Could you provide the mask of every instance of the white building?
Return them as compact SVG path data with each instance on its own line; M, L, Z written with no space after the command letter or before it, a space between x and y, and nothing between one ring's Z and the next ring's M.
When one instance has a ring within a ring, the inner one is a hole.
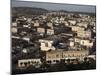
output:
M84 31L84 28L83 27L75 26L71 26L73 32L74 31Z
M68 20L69 23L73 25L77 24L76 23L76 21L74 20Z
M35 22L34 25L34 27L38 27L39 26L39 22Z
M84 46L91 47L93 46L93 42L90 42L90 40L81 40L80 44Z
M54 34L54 30L52 29L47 29L47 35L53 35Z
M41 43L41 47L40 45L42 51L45 51L54 50L56 49L52 46L53 42L52 40L44 40L40 39L39 42Z

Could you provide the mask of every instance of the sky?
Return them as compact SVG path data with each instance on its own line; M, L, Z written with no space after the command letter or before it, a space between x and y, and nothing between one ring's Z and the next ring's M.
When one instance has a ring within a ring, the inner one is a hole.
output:
M43 8L49 10L63 10L70 11L81 12L94 13L96 12L96 7L95 6L87 5L80 5L66 4L62 4L54 3L40 2L26 1L22 1L12 0L12 7L32 7Z

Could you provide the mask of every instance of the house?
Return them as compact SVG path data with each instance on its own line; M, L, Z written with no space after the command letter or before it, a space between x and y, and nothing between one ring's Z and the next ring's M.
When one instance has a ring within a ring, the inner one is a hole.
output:
M42 14L42 18L45 19L48 17L43 15Z
M39 22L37 21L35 22L34 23L34 27L39 27Z
M13 22L12 25L13 26L17 26L17 22Z
M17 27L12 27L11 30L12 33L17 33L18 31Z
M53 35L54 34L54 30L52 29L47 29L47 35Z
M50 40L40 39L39 41L41 45L40 47L42 51L44 51L55 50L55 49L52 45L54 41Z
M76 21L74 20L68 20L68 21L71 25L75 25L76 23Z
M62 17L61 15L60 22L63 23L65 19L63 16Z
M69 26L69 24L66 20L65 22L64 20L65 26Z
M74 31L84 31L85 28L77 26L71 26L73 32Z
M31 23L32 19L33 18L27 18L27 22L30 23Z
M69 40L69 45L70 47L74 47L75 45L74 40L75 39L71 38Z
M37 31L38 33L43 34L45 33L45 28L39 27L38 26Z
M18 67L21 68L26 68L30 66L34 66L35 68L39 68L41 64L41 60L39 58L35 58L33 59L22 59L18 60Z
M80 38L76 37L74 39L75 42L80 42L82 40Z
M91 38L91 31L77 31L77 35L78 37Z
M52 29L53 29L53 24L50 22L48 22L47 25L49 27Z
M88 22L81 22L76 24L79 26L82 26L86 28L87 28L88 24Z
M52 51L46 52L46 60L47 64L55 64L61 61L62 59L66 61L69 59L79 59L79 61L83 61L85 57L87 57L89 55L89 51L87 50L79 51L75 51L69 50L71 51Z
M81 40L80 44L84 46L91 47L93 46L93 42L90 42L90 40Z

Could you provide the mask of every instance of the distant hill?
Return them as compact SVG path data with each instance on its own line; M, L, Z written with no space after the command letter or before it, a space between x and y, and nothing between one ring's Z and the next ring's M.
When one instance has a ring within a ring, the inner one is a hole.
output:
M40 13L40 15L44 13L46 13L50 11L53 11L51 10L47 10L42 8L30 7L12 7L12 14L13 16L20 15L25 15L29 16L34 15L39 15ZM83 12L76 12L63 10L59 10L58 12L72 13L79 14L79 13L84 14L95 15L95 13L89 13L85 12L87 13ZM55 9L55 11L56 11L56 10Z
M12 10L12 15L35 15L42 14L48 12L48 10L40 8L27 7L13 7Z

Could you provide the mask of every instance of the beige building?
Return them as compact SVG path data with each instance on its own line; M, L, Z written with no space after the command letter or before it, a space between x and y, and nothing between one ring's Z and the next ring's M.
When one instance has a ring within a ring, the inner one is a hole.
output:
M91 37L91 32L89 31L78 31L77 34L78 37L89 38Z
M38 21L37 23L36 21L34 24L34 27L38 27L39 25Z
M48 21L47 26L53 28L53 25L50 21L49 23Z
M90 42L90 40L81 40L80 44L84 46L91 47L93 46L93 42Z
M12 33L17 33L18 29L17 31L17 27L12 27L11 30Z
M39 41L41 44L40 48L41 48L42 51L47 51L51 49L54 50L56 49L52 46L53 42L52 40L44 40L40 39Z
M39 59L20 59L22 60L18 60L18 67L23 68L31 66L35 66L39 67L36 65L40 65L41 64L41 60Z
M77 23L78 26L82 26L86 28L87 28L88 24L88 22L80 22L82 23Z
M72 27L72 31L84 31L84 28L77 26L72 26L71 29Z
M45 33L45 29L43 28L37 28L37 32L40 33Z
M73 51L69 50L71 51L52 51L46 52L46 62L49 64L55 64L61 60L61 59L65 59L65 61L69 59L80 59L78 60L83 61L85 57L87 57L89 55L89 51L85 50L81 51Z

